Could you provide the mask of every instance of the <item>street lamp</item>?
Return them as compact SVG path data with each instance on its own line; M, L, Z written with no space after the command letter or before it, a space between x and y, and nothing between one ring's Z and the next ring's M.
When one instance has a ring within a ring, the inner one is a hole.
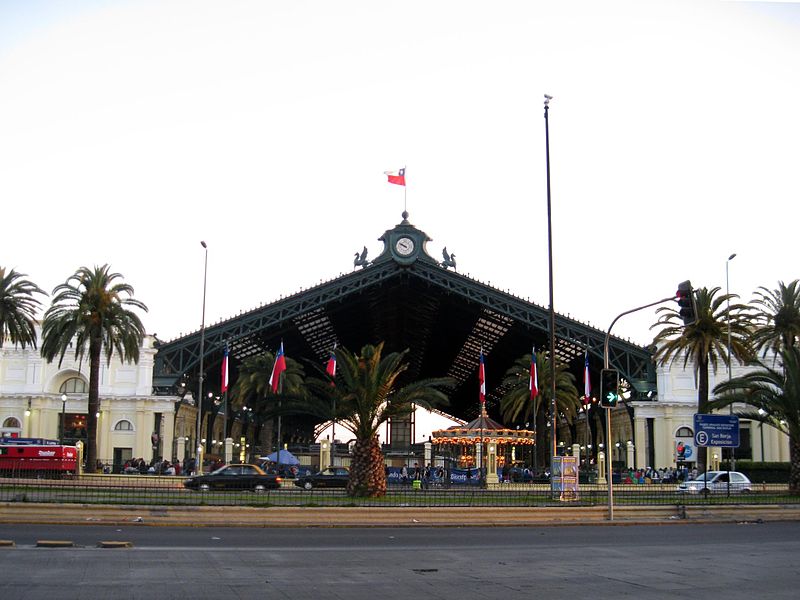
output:
M206 290L207 276L207 245L205 241L200 242L204 250L204 268L203 291L202 314L201 326L199 376L197 403L197 429L196 438L197 442L196 465L196 469L198 473L202 473L202 446L200 441L202 436L202 427L203 375L204 347L205 321Z
M67 398L67 396L64 392L61 397L62 403L61 426L61 445L64 445L65 431L65 409Z
M729 264L737 255L736 253L732 253L726 261L726 285L727 307L727 346L729 383L732 378L731 336L730 294L729 287ZM732 446L730 449L730 461L729 470L735 470L735 450ZM733 406L732 403L729 407L729 413L733 415Z
M763 425L763 421L759 422L760 437L761 459L761 463L765 462L764 451L764 446ZM762 408L758 408L758 414L762 417L766 416L767 412Z

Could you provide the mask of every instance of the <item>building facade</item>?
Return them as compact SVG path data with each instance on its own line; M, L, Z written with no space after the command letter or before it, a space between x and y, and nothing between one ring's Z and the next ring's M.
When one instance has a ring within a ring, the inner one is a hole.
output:
M20 347L6 343L0 350L0 436L58 439L67 445L86 440L86 419L88 407L89 366L87 358L81 363L75 360L73 352L68 351L60 365L56 361L49 363L41 357L38 349ZM124 363L115 355L109 364L103 359L100 375L100 407L98 423L98 459L109 469L118 468L131 458L143 458L148 461L159 457L184 459L175 455L176 404L181 409L178 397L153 395L154 338L148 335L141 345L139 363ZM37 335L41 335L41 328L37 328Z

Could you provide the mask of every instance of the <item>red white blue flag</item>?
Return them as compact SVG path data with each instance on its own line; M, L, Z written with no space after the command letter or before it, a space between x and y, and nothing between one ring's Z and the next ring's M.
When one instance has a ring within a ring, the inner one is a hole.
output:
M485 373L484 356L481 348L480 354L479 377L480 388L479 397L481 405L485 404L486 387L485 382Z
M591 394L591 387L588 356L588 350L585 354L584 379L584 396L587 403L590 402Z
M532 352L531 358L530 377L529 390L530 388L530 396L531 400L537 397L539 392L538 387L538 376L536 358L535 347L533 347Z
M272 372L269 380L273 393L277 393L281 374L287 369L284 353L283 343L281 342L280 348L275 358Z
M228 378L228 349L227 344L224 349L224 352L221 370L221 392L226 392L228 388L229 379Z
M405 167L395 171L386 171L385 173L388 177L388 182L394 184L404 186L406 185L405 178Z
M335 378L336 371L336 367L335 344L334 349L331 351L329 359L326 366L326 372L331 378ZM334 382L332 380L331 385L334 385Z

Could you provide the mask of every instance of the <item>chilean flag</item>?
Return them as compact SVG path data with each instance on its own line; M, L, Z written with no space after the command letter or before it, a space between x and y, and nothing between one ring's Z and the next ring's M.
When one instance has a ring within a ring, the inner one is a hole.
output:
M485 404L485 396L486 392L485 379L485 375L484 356L481 348L480 354L479 375L480 390L479 395L480 402L482 405Z
M405 178L405 167L395 171L386 171L385 173L388 177L388 182L394 184L405 186L406 185Z
M224 349L224 352L221 370L221 392L227 392L229 380L228 375L228 349L227 344Z
M335 344L334 349L331 351L329 359L326 366L326 372L331 378L335 378L336 371L336 367ZM336 385L332 380L330 385Z
M537 397L539 392L538 387L538 377L536 360L535 347L532 350L530 373L530 381L529 385L531 401L532 400Z
M591 396L591 388L588 355L588 350L585 354L584 379L584 391L585 403L589 404Z
M284 353L283 343L281 342L280 348L276 356L269 382L271 386L273 393L277 393L281 374L287 369Z

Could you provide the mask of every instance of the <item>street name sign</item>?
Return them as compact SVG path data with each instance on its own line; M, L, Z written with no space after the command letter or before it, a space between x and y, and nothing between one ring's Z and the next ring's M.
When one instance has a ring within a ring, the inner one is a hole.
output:
M735 448L739 446L739 420L738 416L732 415L718 415L694 414L695 444L701 447L726 447Z

